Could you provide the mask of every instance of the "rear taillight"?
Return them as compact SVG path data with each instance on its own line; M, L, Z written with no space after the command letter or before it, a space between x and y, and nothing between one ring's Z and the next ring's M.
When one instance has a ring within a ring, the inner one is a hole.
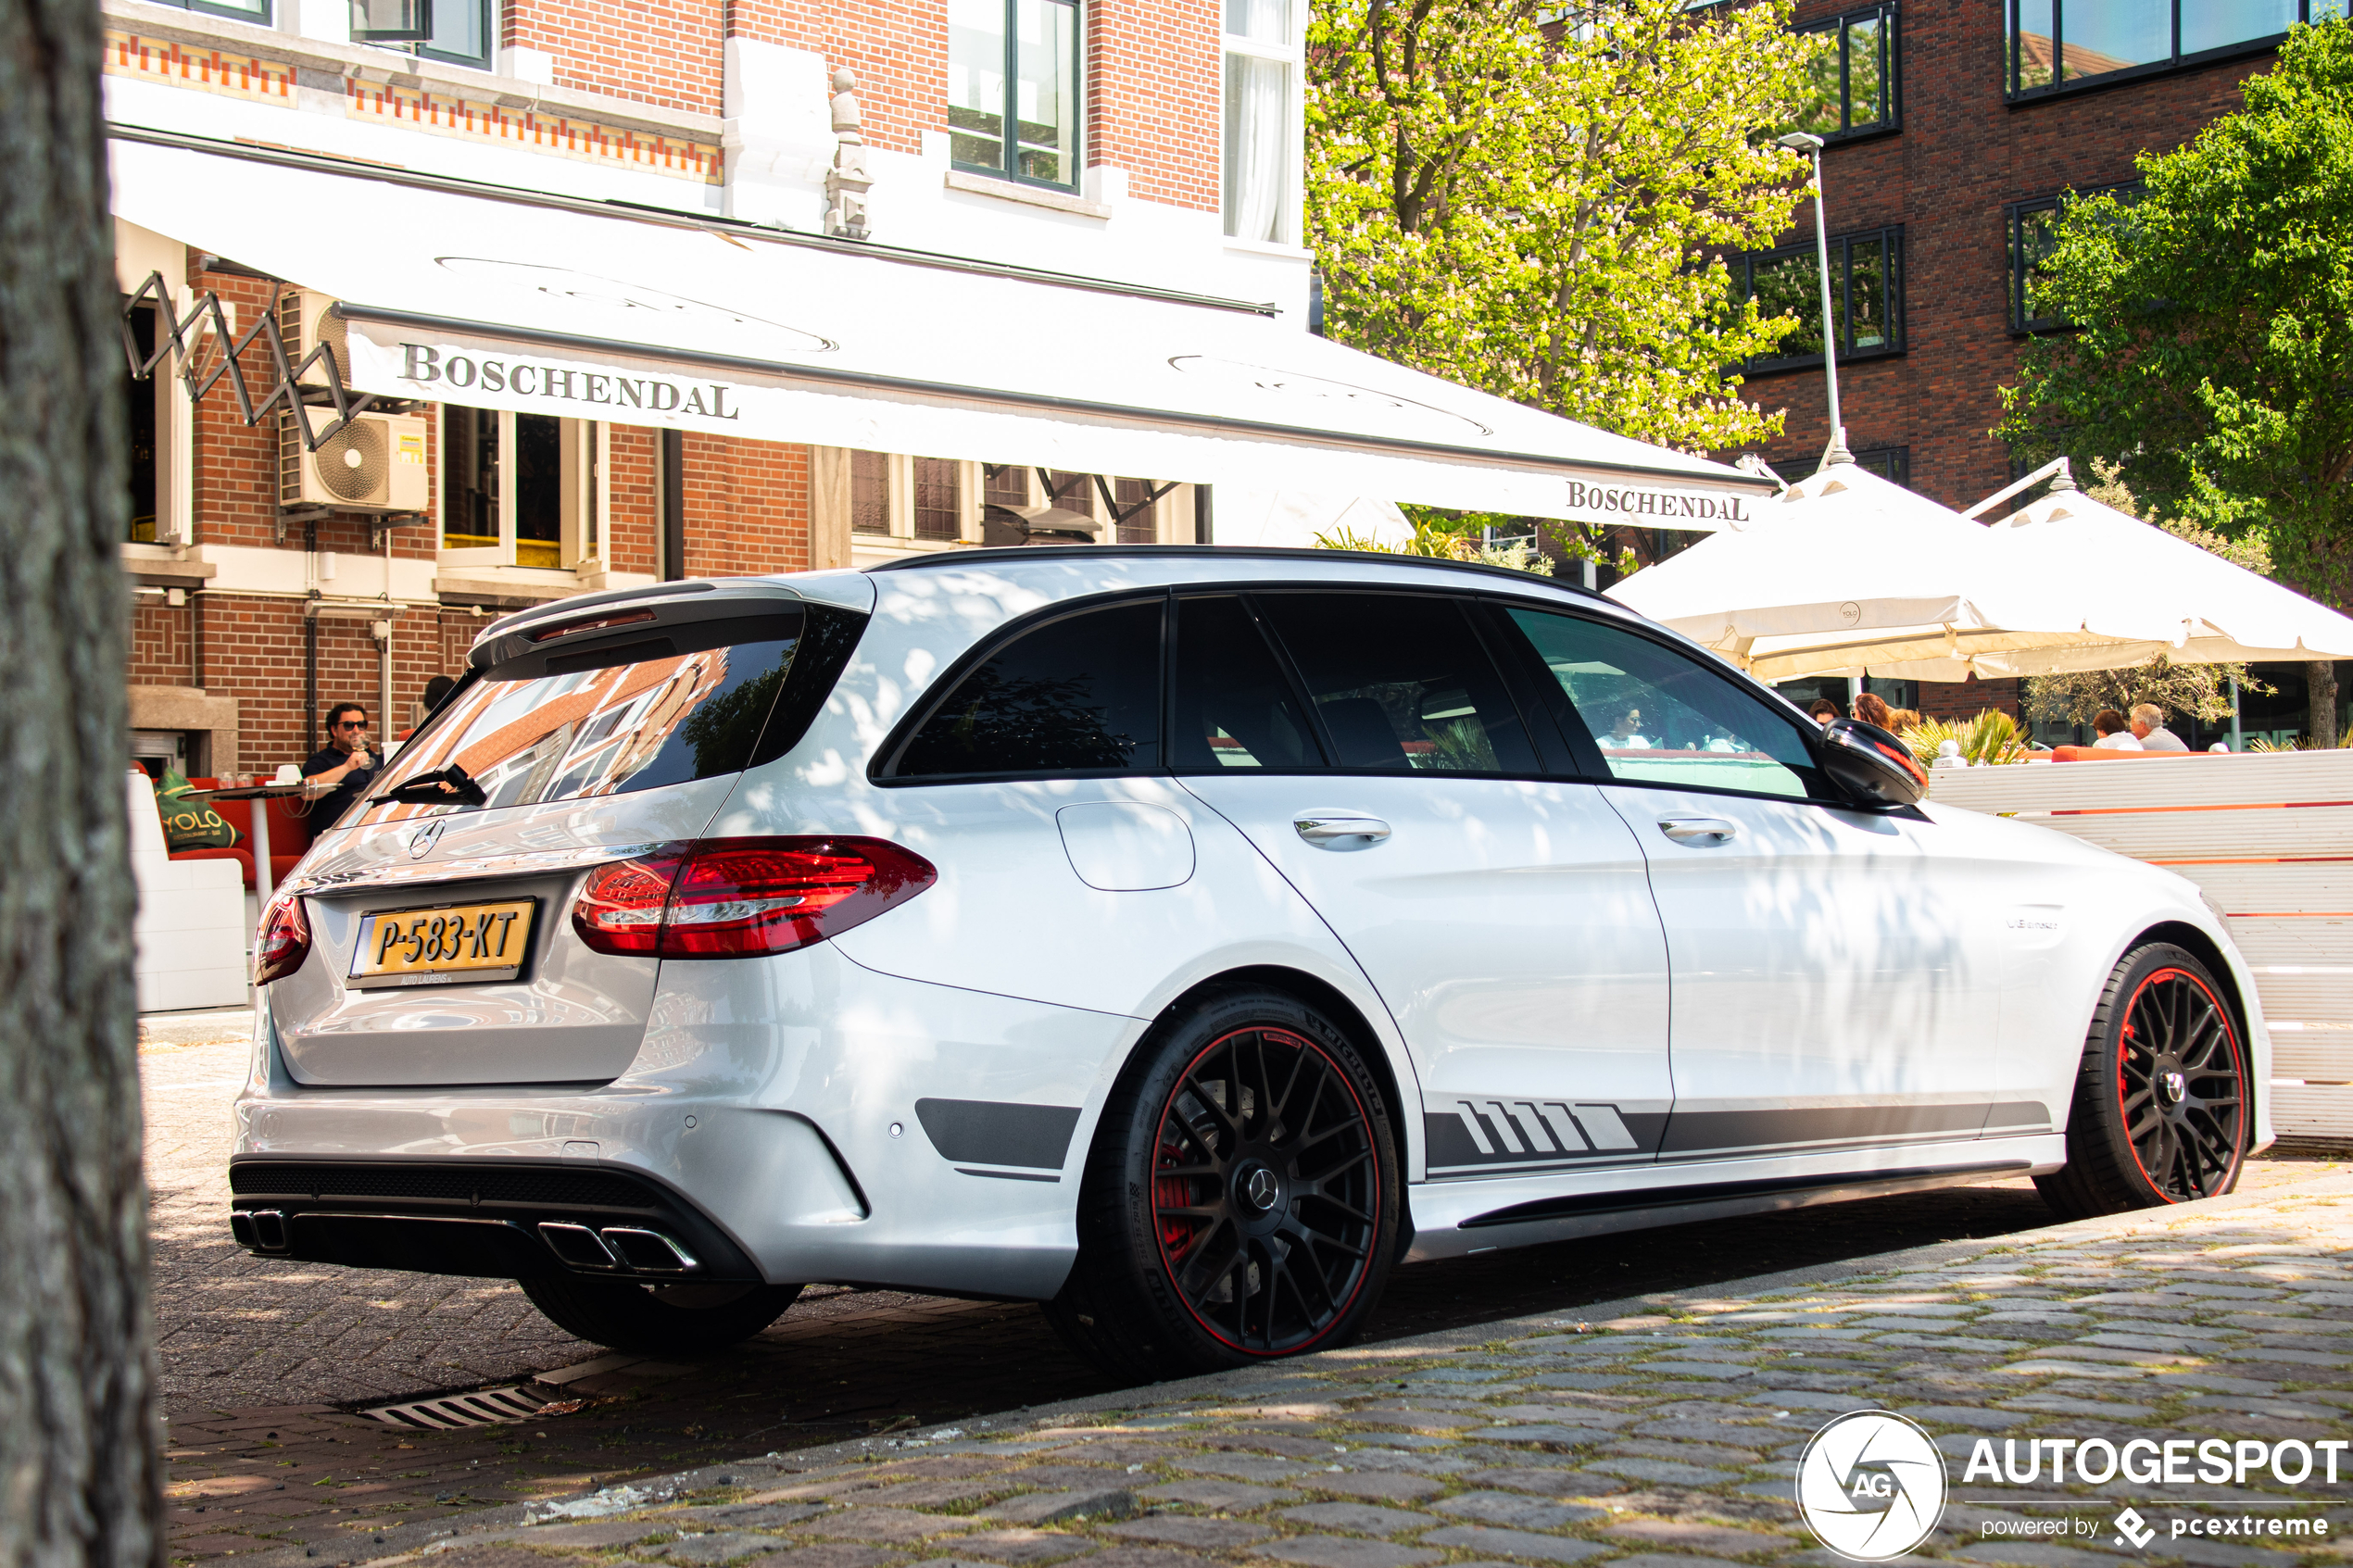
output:
M283 896L272 900L266 912L256 942L255 984L261 986L297 971L310 951L311 936L300 898Z
M592 872L573 909L573 923L583 943L596 951L673 958L732 958L777 953L817 943L863 922L931 885L937 874L930 862L887 841L867 838L721 838L672 847Z

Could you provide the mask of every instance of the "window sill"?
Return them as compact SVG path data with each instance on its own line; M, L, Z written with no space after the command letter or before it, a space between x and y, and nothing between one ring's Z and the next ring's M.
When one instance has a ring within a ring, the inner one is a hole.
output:
M1742 367L1737 372L1746 380L1754 380L1759 377L1820 370L1824 361L1818 356L1800 359L1774 361L1762 365ZM1875 362L1903 357L1906 350L1897 347L1840 356L1837 362L1841 368Z
M1111 207L1073 194L1008 180L950 169L944 175L945 189L991 197L1078 216L1106 220L1112 216Z
M1229 236L1223 239L1223 247L1228 252L1310 261L1315 260L1315 252L1305 247L1283 243L1252 241Z

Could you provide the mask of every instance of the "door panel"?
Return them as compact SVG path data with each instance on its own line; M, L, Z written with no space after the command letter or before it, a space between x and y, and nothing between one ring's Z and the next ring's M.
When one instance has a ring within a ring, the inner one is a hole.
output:
M1665 1159L1976 1135L1994 1098L2000 976L1990 912L1981 909L1972 865L1935 854L1932 824L1809 804L1612 784L1605 793L1649 853L1651 884L1666 930L1673 975L1672 1055L1676 1109L1661 1151ZM1660 823L1718 821L1735 831L1722 842L1670 838Z
M1365 970L1404 1035L1421 1080L1432 1177L1648 1160L1669 1110L1665 947L1635 839L1592 785L1495 775L1540 771L1523 717L1461 605L1437 596L1275 593L1180 598L1171 755L1186 787L1236 825L1319 913Z
M1692 1159L1977 1135L1996 1098L2000 953L1994 889L1980 860L1955 851L1931 822L1833 806L1803 720L1685 652L1600 619L1516 608L1507 614L1547 671L1565 745L1581 758L1643 849L1671 960L1674 1113L1661 1143L1662 1159Z

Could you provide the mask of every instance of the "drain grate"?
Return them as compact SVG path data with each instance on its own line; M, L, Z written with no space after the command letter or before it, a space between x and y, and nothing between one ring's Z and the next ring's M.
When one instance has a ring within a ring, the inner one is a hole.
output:
M424 1430L448 1430L526 1422L540 1412L540 1403L514 1386L365 1409L360 1415L397 1427Z

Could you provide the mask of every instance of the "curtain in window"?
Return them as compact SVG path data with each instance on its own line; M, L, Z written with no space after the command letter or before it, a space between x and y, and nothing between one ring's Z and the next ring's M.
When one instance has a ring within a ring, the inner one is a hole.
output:
M1285 64L1230 53L1226 57L1224 197L1227 235L1251 241L1284 242L1282 200L1288 136L1287 91L1289 70Z

